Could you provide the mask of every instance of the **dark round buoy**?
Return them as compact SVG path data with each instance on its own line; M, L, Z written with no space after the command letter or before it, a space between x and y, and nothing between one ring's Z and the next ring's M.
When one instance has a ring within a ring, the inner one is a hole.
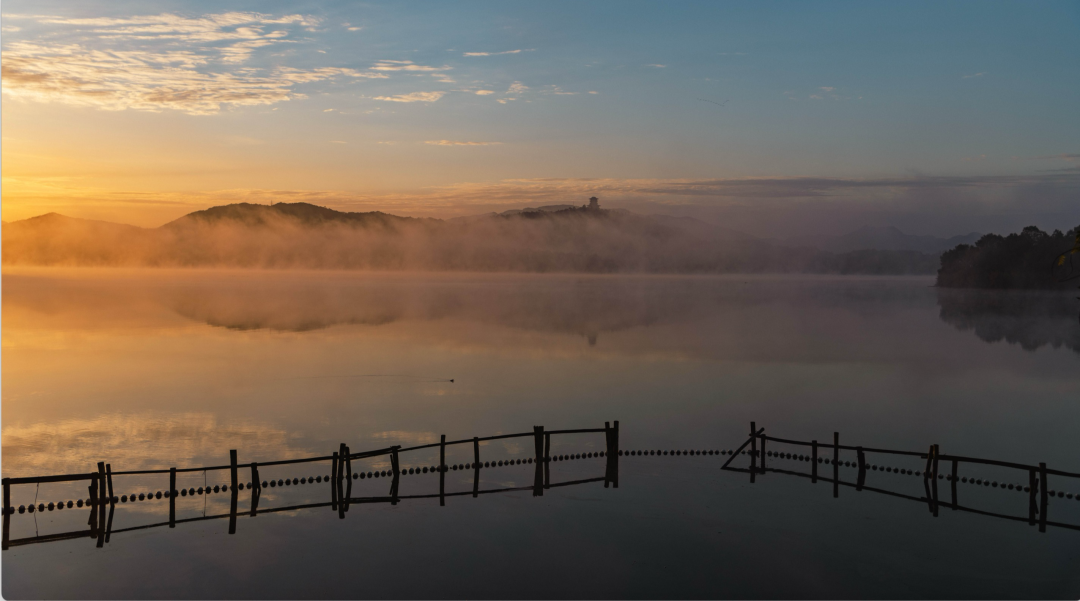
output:
M320 476L316 476L315 481L318 482L322 482L322 477Z
M308 482L308 481L306 477L300 479L300 483L303 484L307 484Z
M47 509L50 511L51 511L55 508L55 504L52 502L51 502L47 505Z
M277 486L277 482L273 480L272 479L269 483L270 488L271 487L275 487Z
M24 505L20 505L18 509L18 512L21 514L25 512L26 510L25 506ZM80 505L81 507L81 502Z
M157 491L155 497L155 498L160 499L162 498L162 493L161 491Z
M139 500L143 500L145 499L145 495L144 493L140 493L139 496Z
M369 472L371 471L367 472L367 477L370 478L374 477L374 476L373 472Z
M421 469L422 473L426 473L428 472L428 468L426 467L424 467Z
M34 505L30 505L27 510L31 513L33 513L37 510L36 509Z
M1057 491L1057 495L1059 498L1064 497L1065 493L1062 491Z
M1071 499L1073 499L1074 496L1073 493L1066 493L1066 498Z

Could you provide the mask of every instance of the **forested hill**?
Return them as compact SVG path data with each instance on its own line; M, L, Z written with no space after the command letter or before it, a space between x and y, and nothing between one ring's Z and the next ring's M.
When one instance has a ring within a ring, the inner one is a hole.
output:
M993 234L984 235L974 245L962 244L942 254L936 285L948 288L1044 289L1063 287L1080 275L1080 226L1064 233L1059 230L1049 233L1030 225L1020 232L1004 236Z

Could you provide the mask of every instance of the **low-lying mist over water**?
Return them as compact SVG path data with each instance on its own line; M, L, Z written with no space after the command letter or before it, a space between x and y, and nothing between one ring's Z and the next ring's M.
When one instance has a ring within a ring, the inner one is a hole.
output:
M938 255L911 250L860 250L831 253L794 240L787 244L756 238L690 218L638 215L622 210L568 207L555 210L518 211L447 220L405 218L383 213L344 213L304 203L272 205L232 204L197 212L153 229L71 218L52 214L4 225L3 260L6 265L189 267L226 267L299 269L636 273L842 273L929 274L938 269Z

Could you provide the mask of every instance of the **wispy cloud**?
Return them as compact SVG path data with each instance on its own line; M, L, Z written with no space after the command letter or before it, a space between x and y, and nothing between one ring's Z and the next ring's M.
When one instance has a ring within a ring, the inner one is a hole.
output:
M393 71L416 72L438 72L452 69L448 66L436 67L416 64L412 61L406 60L379 60L369 69L377 71L393 72Z
M527 51L531 51L531 49L527 50L521 49L512 50L497 52L464 52L462 56L469 57L480 57L521 53Z
M645 67L658 68L666 68L667 66L668 65L660 64L646 64Z
M503 143L499 142L486 142L464 141L440 140L436 140L432 141L425 141L424 143L428 145L447 146L478 146L499 145Z
M215 114L223 107L273 104L303 96L293 88L298 85L335 79L383 79L388 76L380 72L331 67L301 69L283 66L264 70L243 66L258 49L293 42L290 32L296 28L310 29L319 23L318 19L301 15L274 16L235 12L190 17L168 14L119 18L96 18L78 19L48 16L15 16L60 28L34 39L8 43L4 48L3 93L10 98L87 106L107 110L179 111L199 115Z
M407 103L418 102L436 102L448 93L445 91L430 91L428 92L416 92L405 94L390 96L376 96L375 100Z
M977 73L968 75L962 75L961 78L962 79L976 78L981 77L987 74L989 72L981 72Z
M477 95L490 95L495 94L495 91L491 90L482 89L475 91L476 96Z

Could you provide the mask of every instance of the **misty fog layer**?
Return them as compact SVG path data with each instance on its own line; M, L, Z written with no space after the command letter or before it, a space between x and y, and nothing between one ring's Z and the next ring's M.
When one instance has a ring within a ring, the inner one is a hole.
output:
M49 215L4 225L3 263L13 265L193 267L222 267L308 269L547 272L744 273L775 272L925 274L937 270L937 256L913 251L870 250L840 253L782 246L743 236L732 236L730 232L699 221L648 217L621 211L573 209L502 216L494 215L447 221L405 218L379 213L341 213L301 203L290 205L232 205L194 213L155 230Z

